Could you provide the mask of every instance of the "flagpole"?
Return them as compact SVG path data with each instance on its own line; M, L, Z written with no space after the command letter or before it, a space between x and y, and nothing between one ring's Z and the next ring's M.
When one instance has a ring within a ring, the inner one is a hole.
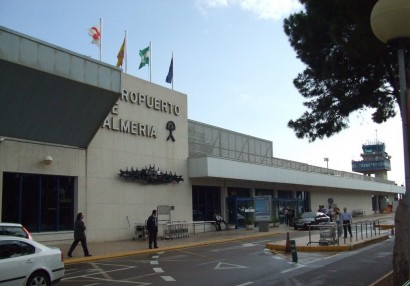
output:
M125 29L125 41L124 50L125 66L125 73L127 73L127 32Z
M172 54L172 63L173 65L172 70L173 68L172 72L173 74L172 79L172 91L174 88L174 72L173 72L174 68L173 55L173 51Z
M151 75L152 59L152 46L150 41L149 44L149 78L151 83Z
M103 33L102 20L102 18L100 18L100 44L99 48L100 56L99 58L101 62L102 60L102 45L103 35L102 37Z

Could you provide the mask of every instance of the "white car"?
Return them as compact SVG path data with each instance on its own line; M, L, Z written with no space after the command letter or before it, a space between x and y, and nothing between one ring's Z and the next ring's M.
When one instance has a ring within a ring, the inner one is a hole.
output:
M65 270L63 259L63 254L59 248L48 247L37 242L25 238L10 236L0 236L0 286L23 285L38 285L47 286L55 283L59 281L63 278Z

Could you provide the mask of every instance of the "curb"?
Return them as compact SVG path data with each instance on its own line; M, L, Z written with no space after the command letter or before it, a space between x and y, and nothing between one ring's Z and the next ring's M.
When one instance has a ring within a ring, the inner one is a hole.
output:
M81 263L106 259L117 258L143 254L155 253L161 251L165 251L178 249L199 247L213 244L224 243L234 241L238 241L247 239L252 238L264 237L268 236L282 234L279 232L274 232L270 233L265 233L255 234L237 237L203 241L201 242L195 242L176 245L168 246L161 247L157 249L144 249L134 250L94 256L88 257L68 258L64 258L64 264L67 265Z

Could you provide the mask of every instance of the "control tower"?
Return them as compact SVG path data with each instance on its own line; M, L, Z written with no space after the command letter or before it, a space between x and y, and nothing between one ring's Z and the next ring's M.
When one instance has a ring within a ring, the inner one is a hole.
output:
M387 171L391 170L390 158L391 158L385 150L385 144L379 141L374 142L376 143L371 143L362 145L363 154L361 154L362 160L360 161L356 161L352 160L352 171L362 173L365 175L371 176L373 173L377 178L381 178L387 180Z

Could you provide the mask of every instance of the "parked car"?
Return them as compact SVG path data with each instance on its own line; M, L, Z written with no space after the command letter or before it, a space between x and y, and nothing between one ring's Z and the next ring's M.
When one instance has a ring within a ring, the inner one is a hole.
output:
M48 286L57 282L63 278L65 270L62 251L58 248L51 248L29 239L13 236L0 236L0 284L5 286L16 285L41 285Z
M301 217L294 222L294 229L301 229L308 230L310 225L317 225L330 222L330 217L325 214L321 212L304 212Z
M25 227L20 224L16 223L8 223L0 222L0 235L14 236L21 237L29 239L32 239L32 237L30 233Z

